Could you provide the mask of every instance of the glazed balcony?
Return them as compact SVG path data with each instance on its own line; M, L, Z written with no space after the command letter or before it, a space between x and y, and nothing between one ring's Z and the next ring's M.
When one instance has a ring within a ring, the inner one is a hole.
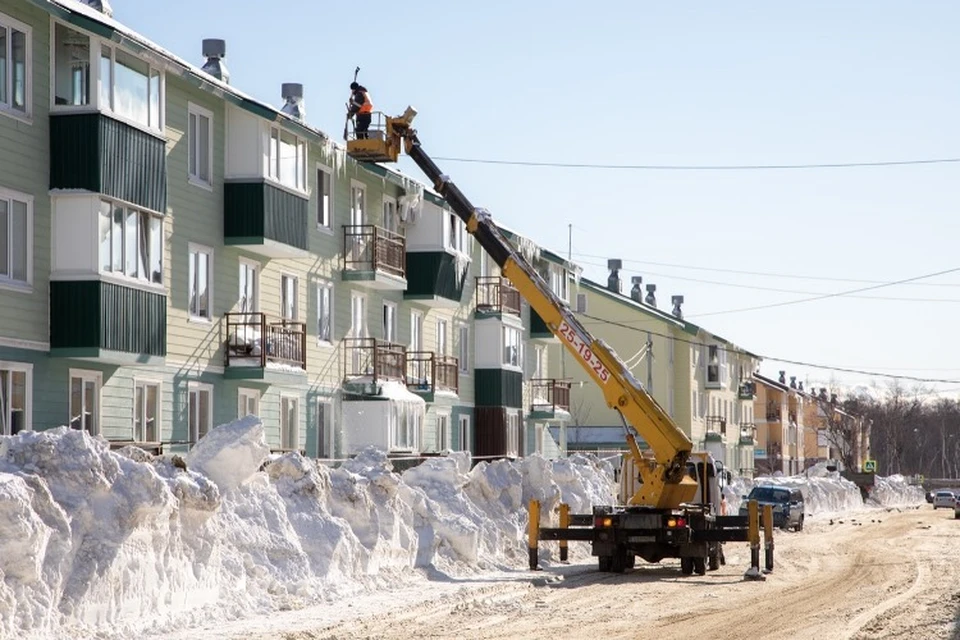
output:
M535 310L531 307L530 312L530 339L540 342L559 342L559 340L547 324Z
M343 225L343 249L342 280L353 282L372 289L402 291L407 289L406 272L406 241L403 236L375 225Z
M407 287L404 293L404 299L414 301L425 306L436 308L459 308L469 265L464 259L446 251L434 251L432 252L407 252L406 257L406 267Z
M231 181L224 184L224 244L247 250L268 258L295 258L308 256L308 243L309 199L262 180L249 181Z
M476 280L476 313L481 315L506 313L520 316L521 306L519 292L504 278L497 276L478 276Z
M407 363L406 348L401 345L371 338L344 338L344 383L369 382L375 385L390 380L405 382Z
M529 381L531 401L530 413L532 418L549 419L558 417L558 413L569 413L570 405L570 399L571 381L549 378L534 378Z
M306 323L282 319L273 321L264 313L255 312L229 313L224 314L226 339L225 344L225 377L237 379L257 379L281 381L291 376L304 377L306 370Z
M407 379L406 383L409 390L422 396L429 402L433 401L435 393L439 391L455 394L459 394L459 362L458 358L425 351L407 352Z
M751 423L740 423L740 429L739 444L747 446L755 445L757 438L757 428L755 424Z
M719 441L724 440L727 432L727 420L723 416L713 415L708 415L705 420L706 422L706 439L710 441Z

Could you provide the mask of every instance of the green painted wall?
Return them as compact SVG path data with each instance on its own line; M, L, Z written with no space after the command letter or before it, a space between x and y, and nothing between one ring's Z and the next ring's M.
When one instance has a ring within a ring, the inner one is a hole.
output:
M245 182L229 182L224 185L223 233L226 242L232 244L249 244L251 239L267 239L304 250L308 248L308 220L309 200L264 182Z
M499 369L478 369L474 371L475 377L475 390L476 394L475 401L477 406L499 406L517 408L522 407L523 377L521 372Z
M407 289L404 297L425 296L439 296L458 303L462 302L463 287L466 277L466 271L460 278L454 256L446 252L419 252L407 254L406 266L407 274Z

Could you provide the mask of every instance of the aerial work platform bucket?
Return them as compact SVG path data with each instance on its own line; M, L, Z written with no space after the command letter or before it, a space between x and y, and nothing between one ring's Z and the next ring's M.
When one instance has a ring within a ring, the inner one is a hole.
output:
M356 119L352 118L349 122L347 137L347 154L357 160L364 162L396 162L400 151L399 138L394 133L392 124L395 118L387 117L381 112L373 112L368 131L359 133L356 130Z

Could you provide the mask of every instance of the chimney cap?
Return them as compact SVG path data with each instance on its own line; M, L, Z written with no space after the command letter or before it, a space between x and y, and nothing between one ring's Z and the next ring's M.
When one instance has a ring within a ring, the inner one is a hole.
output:
M655 292L657 287L656 284L647 284L645 288L647 292Z
M224 39L207 38L202 40L202 53L204 57L211 58L221 58L226 56L226 44Z
M622 259L608 259L607 264L607 268L611 270L618 270L622 269Z
M641 285L643 280L642 276L631 276L631 283L635 285Z
M684 301L684 296L682 295L675 295L671 297L671 302L674 304L682 304Z
M281 97L284 99L299 98L303 97L303 83L289 83L282 83L281 90Z

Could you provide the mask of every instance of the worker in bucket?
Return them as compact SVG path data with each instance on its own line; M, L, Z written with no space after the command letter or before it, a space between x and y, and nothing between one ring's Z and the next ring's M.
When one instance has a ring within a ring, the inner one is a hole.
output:
M355 131L356 135L356 139L367 139L373 111L373 105L368 90L363 86L354 81L350 85L351 93L348 110L349 117L356 117Z

